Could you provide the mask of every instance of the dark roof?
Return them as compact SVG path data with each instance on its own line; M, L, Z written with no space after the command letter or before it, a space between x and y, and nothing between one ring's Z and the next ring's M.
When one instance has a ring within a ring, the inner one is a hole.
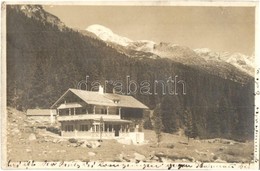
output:
M53 113L53 115L56 115L56 110L52 109L27 109L26 115L29 116L50 116L51 114L51 110Z
M112 106L119 107L138 108L144 109L148 109L149 108L133 97L132 96L122 95L110 93L101 93L93 91L88 91L76 89L68 89L51 107L51 108L55 108L53 107L60 102L65 95L69 92L71 92L80 98L85 102L88 104L97 105ZM116 104L115 101L118 101Z

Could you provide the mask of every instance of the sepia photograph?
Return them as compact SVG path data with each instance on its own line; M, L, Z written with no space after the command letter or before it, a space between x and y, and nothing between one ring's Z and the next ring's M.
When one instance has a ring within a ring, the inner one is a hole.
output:
M256 62L256 3L238 5L237 3L210 5L209 3L200 5L155 3L37 3L8 3L2 3L2 36L6 39L2 39L2 68L1 75L3 82L1 91L4 102L2 106L2 154L3 158L2 167L10 169L130 169L258 169L259 126L255 100L255 73L258 73Z

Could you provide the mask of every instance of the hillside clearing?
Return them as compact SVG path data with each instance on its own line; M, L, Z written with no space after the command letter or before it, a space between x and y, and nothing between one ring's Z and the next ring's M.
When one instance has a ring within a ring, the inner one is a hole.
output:
M193 162L197 161L204 162L227 162L231 163L236 162L250 163L253 159L253 142L251 141L243 143L230 140L217 138L213 139L206 139L202 140L196 139L190 139L188 143L186 136L180 135L162 133L162 141L159 147L157 147L155 134L154 131L149 130L145 130L145 139L146 143L142 145L127 145L119 143L115 140L104 140L99 144L102 146L95 148L91 148L79 146L75 143L71 143L67 140L58 136L54 136L49 132L44 129L37 128L30 126L30 122L26 121L25 113L16 110L8 107L7 124L7 159L13 161L25 161L29 160L42 161L73 161L77 160L84 161L108 161L121 162L119 161L133 162L141 160L147 162L159 162L170 161Z

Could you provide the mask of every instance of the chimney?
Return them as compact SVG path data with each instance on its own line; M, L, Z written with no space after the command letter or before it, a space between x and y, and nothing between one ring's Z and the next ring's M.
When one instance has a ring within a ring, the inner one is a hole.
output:
M104 90L103 86L99 85L99 92L100 94L104 94Z

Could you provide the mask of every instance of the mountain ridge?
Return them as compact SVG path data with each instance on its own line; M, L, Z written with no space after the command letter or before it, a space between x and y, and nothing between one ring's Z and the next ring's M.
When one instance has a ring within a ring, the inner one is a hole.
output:
M238 69L242 72L254 77L254 66L252 65L253 61L253 57L246 56L240 53L228 53L228 60L226 53L222 53L214 52L207 48L195 49L190 49L189 47L181 46L177 44L162 42L158 44L152 41L148 40L140 40L134 41L129 39L125 37L122 37L112 32L112 30L104 26L98 25L92 25L87 28L94 28L92 29L85 29L94 34L102 40L106 42L111 44L111 43L120 45L127 49L130 49L135 51L152 53L160 57L165 58L169 58L175 61L194 66L196 65L209 65L211 66L215 64L219 65L219 63L223 63L223 65L228 65L224 63L230 64ZM240 59L236 60L234 56ZM207 63L212 62L212 65ZM189 60L186 59L189 57Z
M40 5L22 5L18 6L10 6L16 10L23 12L26 16L30 18L32 17L37 20L39 20L44 23L46 22L57 26L59 29L59 30L63 31L61 30L68 28L65 25L59 18L52 14L46 11L42 11L44 10L42 6Z

